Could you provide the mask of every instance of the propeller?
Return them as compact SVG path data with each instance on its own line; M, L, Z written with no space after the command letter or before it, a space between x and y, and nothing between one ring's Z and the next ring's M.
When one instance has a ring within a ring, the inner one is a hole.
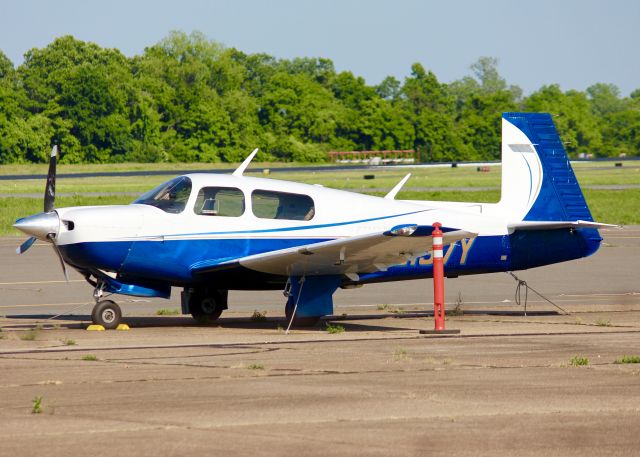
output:
M66 282L69 282L69 279L67 270L66 265L63 258L55 239L55 234L48 234L47 237L51 242L55 252L60 262L60 263Z
M22 254L28 250L38 238L51 242L61 264L65 278L68 282L68 275L65 263L59 248L56 242L60 221L58 215L54 210L55 196L56 167L58 150L57 146L53 146L50 156L49 166L44 196L44 212L31 216L16 220L13 226L18 229L31 236L16 249L17 254Z
M57 145L54 145L51 152L49 166L45 191L44 198L44 212L50 212L54 209L55 197L56 166L57 160L57 151L58 153Z

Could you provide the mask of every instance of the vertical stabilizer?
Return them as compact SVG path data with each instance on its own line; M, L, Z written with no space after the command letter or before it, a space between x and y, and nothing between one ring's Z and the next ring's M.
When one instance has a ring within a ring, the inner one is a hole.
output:
M514 221L593 221L592 217L569 161L550 114L544 113L504 113L502 120L502 178L501 199L499 205L506 217Z

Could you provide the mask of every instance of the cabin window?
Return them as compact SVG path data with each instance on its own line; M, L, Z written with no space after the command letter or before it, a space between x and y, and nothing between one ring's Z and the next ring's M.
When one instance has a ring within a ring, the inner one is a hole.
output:
M313 219L315 212L315 208L313 200L307 195L280 192L263 190L256 190L252 192L252 209L255 216L259 218L272 219L301 220L307 221Z
M238 217L244 213L245 207L244 195L240 189L225 187L205 187L199 190L195 203L194 210L195 214L206 216L215 216Z
M182 176L164 183L141 196L132 203L137 204L143 204L157 207L168 213L181 213L184 209L191 193L192 185L190 178Z

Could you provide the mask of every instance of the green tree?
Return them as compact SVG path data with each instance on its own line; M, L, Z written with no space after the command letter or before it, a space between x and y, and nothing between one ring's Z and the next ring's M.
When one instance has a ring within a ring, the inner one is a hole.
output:
M591 103L592 110L596 116L604 117L604 116L621 111L625 108L624 102L620 97L620 91L618 87L612 84L597 83L587 88L586 92L587 96Z
M584 93L573 90L563 93L558 85L544 86L538 91L530 95L524 102L525 109L531 111L552 113L556 116L554 120L561 136L565 144L565 148L571 157L581 153L592 154L600 156L604 155L602 148L602 138L597 117L593 114L589 101Z
M468 156L468 148L463 142L455 126L455 101L446 84L440 83L431 71L426 72L422 65L415 63L412 67L411 77L406 78L402 89L404 112L414 129L414 148L420 153L422 161L449 161L458 160Z
M506 80L501 77L497 69L498 60L494 58L482 57L470 67L475 77L468 76L450 85L450 90L456 101L456 107L457 113L456 124L462 138L469 150L464 159L487 160L500 159L501 143L501 113L518 109L518 104L522 91L516 86L508 86Z
M49 118L53 127L53 141L61 146L61 161L66 162L107 162L122 161L132 146L130 126L131 102L131 78L127 59L117 50L100 48L97 44L80 41L68 35L55 40L44 49L32 49L25 54L25 62L18 70L29 100L27 108L32 114L41 114Z

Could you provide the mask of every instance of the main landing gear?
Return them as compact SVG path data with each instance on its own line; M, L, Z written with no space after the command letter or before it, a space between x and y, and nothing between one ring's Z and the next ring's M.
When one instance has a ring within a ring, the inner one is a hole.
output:
M182 291L182 302L183 314L191 314L195 320L202 324L206 324L214 322L219 318L223 311L227 309L228 297L228 290L201 288L189 288Z

